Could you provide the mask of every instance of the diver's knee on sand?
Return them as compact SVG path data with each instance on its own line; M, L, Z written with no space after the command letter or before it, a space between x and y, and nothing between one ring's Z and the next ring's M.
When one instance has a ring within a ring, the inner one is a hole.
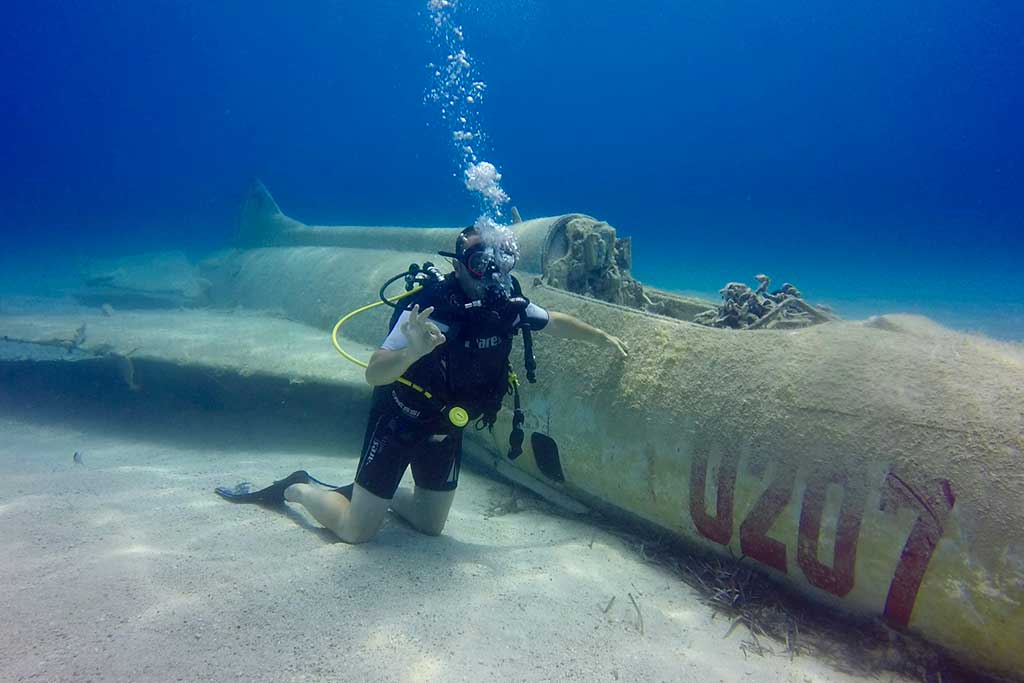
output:
M347 543L356 544L366 542L376 535L382 525L389 507L421 533L436 536L442 534L456 491L437 491L416 487L412 489L400 489L392 499L381 498L356 483L353 488L351 502L337 491L328 491L306 484L293 484L284 491L285 500L301 505L321 524Z
M370 493L357 484L354 488L351 502L344 496L334 490L325 490L304 484L295 484L285 490L285 500L302 505L317 521L347 543L362 543L373 537L379 529L386 513L389 502Z
M420 532L429 535L436 536L442 534L456 491L435 491L417 486L412 489L399 489L391 502L391 507L393 511L404 519Z
M356 483L353 488L351 501L347 506L346 512L338 527L331 529L344 541L350 543L360 543L370 540L377 533L384 521L390 501L375 495ZM340 494L336 494L340 498L344 498Z

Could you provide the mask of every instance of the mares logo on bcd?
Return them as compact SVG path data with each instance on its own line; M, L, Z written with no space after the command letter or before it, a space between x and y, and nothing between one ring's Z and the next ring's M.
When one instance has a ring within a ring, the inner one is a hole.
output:
M490 336L492 337L475 338L476 348L479 350L484 350L497 347L501 344L501 337L497 336ZM465 343L467 348L470 347L471 342L468 339Z

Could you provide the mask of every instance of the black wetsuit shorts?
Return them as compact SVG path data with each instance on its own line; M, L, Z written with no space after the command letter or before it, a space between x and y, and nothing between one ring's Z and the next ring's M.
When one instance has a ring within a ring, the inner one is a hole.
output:
M461 462L462 442L462 431L453 427L442 417L417 421L404 413L395 402L390 387L378 387L374 392L374 399L368 423L362 452L355 477L355 482L378 497L392 499L407 468L411 466L416 487L436 491L451 491L456 489Z

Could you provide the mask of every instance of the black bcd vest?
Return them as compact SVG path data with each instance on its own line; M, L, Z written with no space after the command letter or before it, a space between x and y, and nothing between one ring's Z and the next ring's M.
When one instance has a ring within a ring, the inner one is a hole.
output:
M509 305L501 312L480 308L464 309L468 301L453 274L449 274L440 282L429 285L405 301L406 305L396 307L390 322L389 331L394 328L402 312L418 304L421 310L434 305L431 319L447 326L446 341L429 354L416 361L404 374L405 378L432 393L434 399L428 399L421 393L399 383L394 384L395 396L406 406L422 413L424 417L436 415L443 405L459 405L467 410L472 421L482 417L492 423L509 388L510 355L514 337L518 332L516 321L525 310L525 305ZM512 297L524 299L519 282L512 276Z

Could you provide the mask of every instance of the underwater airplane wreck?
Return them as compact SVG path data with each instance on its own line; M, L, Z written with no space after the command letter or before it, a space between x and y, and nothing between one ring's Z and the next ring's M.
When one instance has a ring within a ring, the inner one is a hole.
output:
M521 254L516 270L526 296L545 307L577 316L625 340L631 357L615 361L583 344L535 336L536 384L522 383L525 440L521 457L507 458L513 411L506 404L493 431L468 429L467 454L570 508L581 506L613 511L659 528L695 547L745 560L816 602L854 615L879 617L895 628L910 630L974 666L1000 673L1024 672L1024 357L1021 346L953 331L919 316L887 315L851 322L804 301L797 291L733 288L723 305L647 287L630 277L630 244L605 223L580 213L515 223ZM116 320L98 307L122 295L136 294L124 269L94 276L79 297L96 308L92 314L6 314L0 317L0 335L23 344L61 345L145 386L147 363L269 376L326 388L368 407L369 390L359 368L335 356L328 337L339 316L376 300L382 282L450 247L459 229L364 226L308 226L286 216L258 182L244 204L236 247L196 265L173 310L118 311ZM367 313L345 323L339 341L350 353L367 358L387 330L385 313ZM238 336L239 318L262 320L259 336ZM524 359L519 344L512 365L521 375Z

